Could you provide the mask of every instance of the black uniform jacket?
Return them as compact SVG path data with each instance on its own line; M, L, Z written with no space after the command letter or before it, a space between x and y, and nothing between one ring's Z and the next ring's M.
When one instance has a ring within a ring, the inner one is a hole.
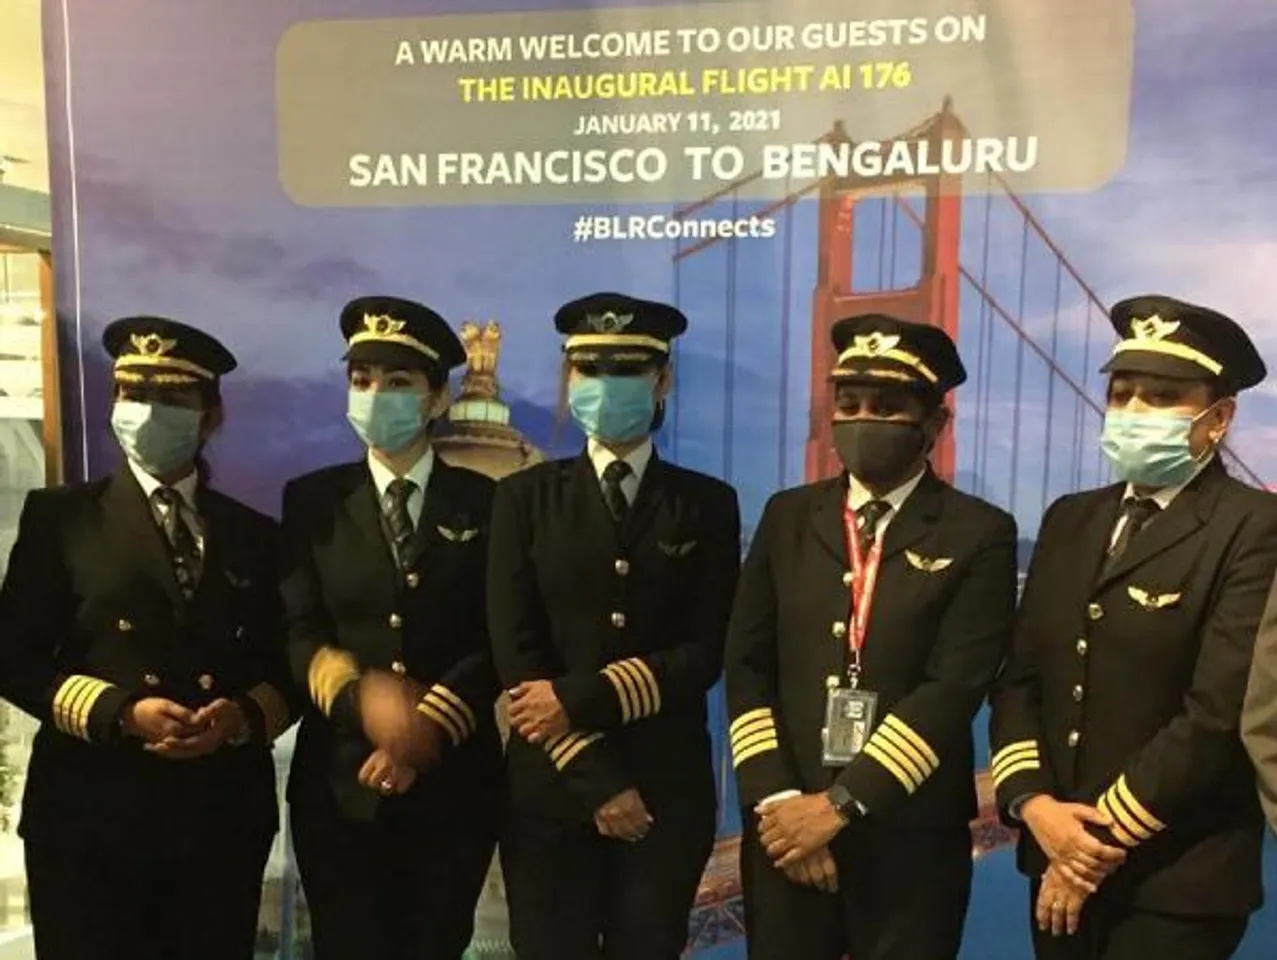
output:
M649 810L715 801L705 699L720 674L726 626L739 567L740 523L735 491L723 482L651 457L626 520L619 528L608 512L593 464L584 453L577 458L546 463L518 472L499 483L493 518L493 542L489 564L489 612L497 669L506 687L531 679L551 679L573 727L568 734L547 744L533 745L513 734L508 745L508 768L515 805L551 816L589 820L604 801L627 788L637 787Z
M1110 571L1100 573L1124 494L1123 484L1064 497L1053 504L1044 518L1021 604L1011 657L993 695L991 772L1004 813L1016 800L1039 793L1098 806L1115 821L1109 841L1131 847L1127 860L1101 890L1146 909L1185 914L1244 914L1259 905L1262 822L1253 773L1239 736L1239 722L1254 643L1277 566L1277 498L1234 481L1215 460L1138 534ZM1027 829L1020 832L1020 869L1035 876L1046 868L1043 856Z
M749 805L782 790L820 791L838 780L884 827L963 825L975 815L972 723L1004 656L1010 637L1016 590L1016 526L1012 517L983 501L953 489L928 471L887 525L863 651L860 688L878 694L877 725L858 757L839 771L821 763L827 677L846 678L851 587L844 527L846 476L779 492L768 502L744 566L727 646L726 676L732 750L743 804Z
M366 460L327 468L291 481L283 491L284 565L282 587L289 624L290 657L295 677L312 698L301 722L289 783L289 798L294 803L311 791L331 791L345 816L372 820L380 803L414 804L424 809L490 810L502 797L500 743L495 726L494 703L498 691L485 622L485 569L493 482L481 474L448 465L436 456L424 493L423 506L406 566L400 570L385 532L377 491ZM383 801L357 781L357 773L373 749L363 735L356 701L358 672L372 668L393 671L416 681L422 692L417 708L443 729L445 751L438 765L419 776L407 794Z
M0 599L0 683L5 697L42 722L31 752L20 830L26 838L98 845L128 855L178 856L239 840L257 844L273 835L277 826L276 781L269 745L291 722L297 705L287 667L275 574L278 527L272 520L207 487L198 487L197 508L205 536L202 573L196 594L187 602L178 588L165 537L137 480L126 465L107 479L28 494ZM206 757L180 762L145 753L139 740L122 737L118 718L128 701L159 695L194 709L220 698L238 699L254 727L253 740L242 746L225 745Z

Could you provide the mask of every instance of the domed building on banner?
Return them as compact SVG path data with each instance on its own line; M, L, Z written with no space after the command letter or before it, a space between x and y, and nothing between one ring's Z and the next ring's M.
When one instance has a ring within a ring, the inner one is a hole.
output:
M472 320L462 324L459 333L467 353L467 369L462 379L458 394L432 440L437 451L450 464L471 469L496 479L545 460L544 454L510 425L511 410L500 398L499 382L496 372L501 346L502 331L498 322L490 321L481 326Z

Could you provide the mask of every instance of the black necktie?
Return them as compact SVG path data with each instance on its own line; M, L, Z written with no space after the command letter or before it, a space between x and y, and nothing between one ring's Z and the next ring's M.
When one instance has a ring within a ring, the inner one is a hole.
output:
M1121 516L1125 519L1108 552L1107 563L1110 565L1116 562L1124 553L1133 539L1161 509L1160 505L1154 500L1146 498L1129 498L1124 501Z
M619 523L623 521L628 511L629 503L622 489L621 484L632 472L629 464L622 460L615 460L606 467L602 476L602 485L605 502L615 521Z
M864 504L856 511L858 520L859 544L861 552L866 555L872 548L877 538L877 530L880 522L892 509L891 505L886 501L874 499Z
M403 563L415 531L408 505L409 500L417 485L411 481L401 478L393 481L388 485L384 498L384 510L389 536L397 558Z
M194 594L200 575L201 560L198 545L190 528L182 516L183 499L172 487L160 487L154 491L153 498L162 508L163 528L170 545L176 579L183 595L188 599Z

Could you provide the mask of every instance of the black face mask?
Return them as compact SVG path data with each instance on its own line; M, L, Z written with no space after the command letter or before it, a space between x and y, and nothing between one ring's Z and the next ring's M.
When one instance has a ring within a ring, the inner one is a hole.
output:
M834 445L841 461L851 475L861 482L873 485L886 485L903 478L903 473L914 464L923 451L927 438L920 424L911 422L863 419L834 422L832 429Z

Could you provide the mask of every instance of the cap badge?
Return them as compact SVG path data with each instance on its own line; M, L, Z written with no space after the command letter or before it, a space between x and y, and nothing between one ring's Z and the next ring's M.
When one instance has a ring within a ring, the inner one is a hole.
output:
M1133 320L1131 324L1131 332L1134 339L1141 340L1164 340L1175 332L1180 326L1179 321L1165 321L1156 314L1146 318Z
M405 321L395 319L388 315L381 315L365 314L363 320L364 326L367 333L380 337L388 337L399 333L405 327Z
M617 333L625 329L634 319L634 314L618 314L612 311L607 311L601 314L593 314L587 315L587 322L591 328L598 333L609 334Z
M177 345L177 340L162 338L157 334L151 333L146 335L134 334L130 335L130 343L138 355L149 357L159 357L170 353Z
M887 335L880 333L855 336L853 342L853 351L858 355L870 357L876 357L885 355L897 347L900 341L900 335Z

